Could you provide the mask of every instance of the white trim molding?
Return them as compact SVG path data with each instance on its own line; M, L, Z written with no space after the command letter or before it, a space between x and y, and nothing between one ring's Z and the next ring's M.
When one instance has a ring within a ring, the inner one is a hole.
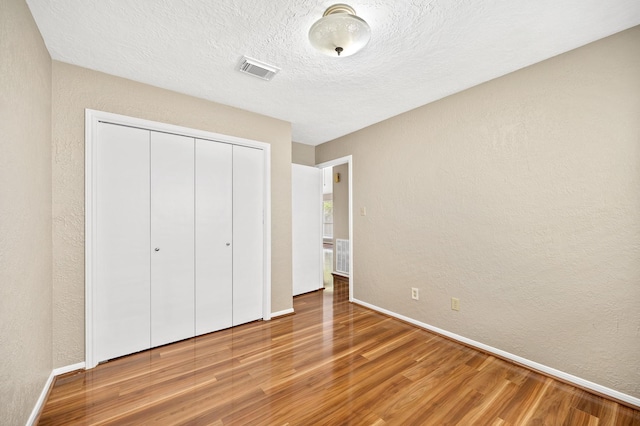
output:
M271 145L264 142L158 122L85 108L85 359L84 368L94 368L97 364L93 344L94 329L93 318L93 283L95 279L95 272L93 268L93 258L97 248L95 238L95 212L97 188L94 164L97 164L97 130L99 122L104 122L154 131L181 135L199 139L203 139L260 149L264 151L264 189L263 212L264 230L263 241L264 247L263 286L263 320L271 319L271 200Z
M31 413L26 423L27 426L31 426L34 425L40 414L43 408L46 401L47 396L52 385L55 377L53 370L49 376Z
M354 302L353 293L354 295L354 242L353 219L353 155L349 155L318 164L314 167L321 168L331 167L344 164L348 164L348 213L349 235L349 301Z
M470 339L434 326L413 319L357 299L352 299L354 303L389 316L396 318L416 326L433 332L464 344L492 354L561 380L628 404L640 409L640 399L613 389L598 384L573 375L516 355Z
M85 365L84 361L79 363L54 369L53 369L44 385L40 395L26 423L27 426L31 426L34 425L40 414L46 402L46 399L53 384L55 377L73 371L84 369Z
M79 370L81 370L85 369L85 362L79 362L79 363L57 368L53 370L53 375L56 376L60 376L60 375Z
M271 319L282 316L292 314L294 313L294 309L293 308L289 308L291 309L288 309L276 312L271 313Z

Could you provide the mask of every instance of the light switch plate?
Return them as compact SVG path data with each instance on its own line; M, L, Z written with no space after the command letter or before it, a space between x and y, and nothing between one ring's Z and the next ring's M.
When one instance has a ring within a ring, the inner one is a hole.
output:
M451 309L457 311L461 310L460 309L460 301L458 298L452 297L451 300Z

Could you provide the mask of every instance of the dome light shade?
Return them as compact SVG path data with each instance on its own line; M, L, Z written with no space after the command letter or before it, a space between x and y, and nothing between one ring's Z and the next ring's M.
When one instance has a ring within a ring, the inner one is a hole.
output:
M337 4L330 7L324 12L323 17L314 23L309 30L309 38L311 45L327 56L342 57L353 55L363 48L368 43L371 34L369 25L362 19L356 16L354 9L347 5L343 4Z

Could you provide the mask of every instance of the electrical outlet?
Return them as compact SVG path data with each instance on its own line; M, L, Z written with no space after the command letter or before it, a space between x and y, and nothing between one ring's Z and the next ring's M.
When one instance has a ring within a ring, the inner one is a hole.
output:
M419 300L419 292L418 288L411 288L411 298L414 300Z
M457 311L461 310L460 309L460 301L458 298L452 297L451 300L451 309Z

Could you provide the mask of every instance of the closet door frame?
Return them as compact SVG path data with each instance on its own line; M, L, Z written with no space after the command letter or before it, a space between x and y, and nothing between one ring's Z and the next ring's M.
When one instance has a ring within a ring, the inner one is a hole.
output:
M85 369L94 368L98 362L94 348L94 291L93 287L96 280L96 270L94 266L95 253L97 252L96 225L97 178L96 173L98 133L98 123L102 122L173 134L260 149L264 152L264 182L263 217L264 221L263 232L263 289L262 320L271 320L271 164L270 145L263 142L168 124L111 113L89 109L85 109Z

